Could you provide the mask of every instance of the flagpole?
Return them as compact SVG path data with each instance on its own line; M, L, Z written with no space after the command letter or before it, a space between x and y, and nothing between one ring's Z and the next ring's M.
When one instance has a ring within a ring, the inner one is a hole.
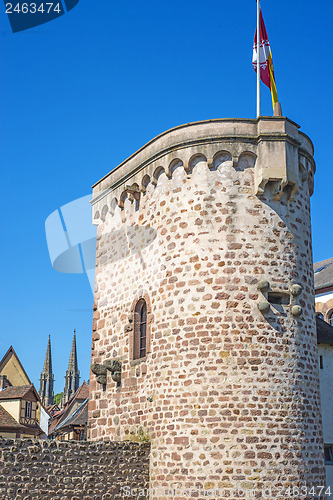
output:
M261 114L261 104L260 85L260 38L261 40L260 33L260 0L257 0L257 119Z

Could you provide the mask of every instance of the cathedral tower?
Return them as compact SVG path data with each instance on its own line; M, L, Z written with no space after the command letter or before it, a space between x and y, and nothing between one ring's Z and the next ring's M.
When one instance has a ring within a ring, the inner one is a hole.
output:
M263 488L268 498L288 497L287 489L325 485L315 320L310 215L310 205L315 167L312 142L293 121L283 117L261 117L257 119L216 119L179 126L156 137L98 182L93 189L93 221L98 227L89 411L90 440L149 440L151 444L150 482L152 500L167 498L163 489L187 490L186 498L237 498L250 496L235 490L249 490L261 499ZM212 494L215 488L226 493L217 495Z
M77 354L76 339L76 332L74 329L74 334L72 344L68 367L65 377L65 384L62 402L63 405L73 396L79 387L79 382L80 376L78 368Z
M53 404L54 394L53 386L54 382L54 378L52 370L52 364L51 347L50 334L49 337L45 359L44 364L43 370L41 374L40 380L40 384L39 395L43 404L47 407Z

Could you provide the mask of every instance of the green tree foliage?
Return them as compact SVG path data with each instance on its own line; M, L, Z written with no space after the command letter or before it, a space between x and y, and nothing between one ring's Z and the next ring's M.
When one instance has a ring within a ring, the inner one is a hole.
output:
M53 400L54 404L55 404L59 405L63 396L63 392L61 393L59 393L54 396L54 402Z

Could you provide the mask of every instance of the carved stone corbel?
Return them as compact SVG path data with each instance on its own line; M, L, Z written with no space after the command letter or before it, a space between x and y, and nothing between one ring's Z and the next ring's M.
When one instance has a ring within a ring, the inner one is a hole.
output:
M107 381L107 370L105 366L101 364L95 363L94 362L91 366L91 370L97 377L97 382L103 385L105 385Z
M91 366L91 370L97 377L97 382L103 385L107 384L107 371L111 371L111 377L117 384L121 384L121 378L122 362L119 360L108 360L103 364L93 363Z
M121 384L121 380L122 362L119 360L107 360L105 364L107 371L108 369L111 373L111 377L117 384Z

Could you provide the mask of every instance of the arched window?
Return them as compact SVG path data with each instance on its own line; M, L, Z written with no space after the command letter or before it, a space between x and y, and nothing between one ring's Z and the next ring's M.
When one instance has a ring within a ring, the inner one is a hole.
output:
M138 359L146 357L147 321L147 305L145 299L140 299L137 303L135 307L134 333L133 359Z
M145 364L145 360L151 351L151 330L153 321L153 317L150 299L148 294L144 291L140 290L131 306L129 318L129 323L126 327L125 331L129 333L128 343L129 345L129 358L130 362L141 366L141 362L143 362L142 367L142 376L147 372L147 368Z
M333 313L332 311L329 315L328 320L329 323L332 327L333 325Z

